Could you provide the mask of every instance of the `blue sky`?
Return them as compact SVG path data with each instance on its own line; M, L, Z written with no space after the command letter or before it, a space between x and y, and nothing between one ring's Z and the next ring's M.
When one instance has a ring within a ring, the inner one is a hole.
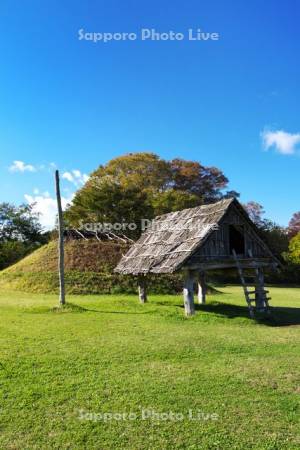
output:
M300 125L299 120L300 38L299 23L300 3L296 0L277 1L205 0L188 1L94 0L1 0L0 141L0 201L22 202L36 200L45 225L51 223L55 209L53 186L53 168L55 164L64 173L63 192L66 203L75 190L97 166L122 153L133 151L152 151L168 159L175 157L199 160L202 164L220 167L230 180L230 188L239 191L243 202L254 200L264 205L268 217L285 226L295 211L299 211ZM92 42L78 39L80 28L87 32L134 32L139 37L133 41ZM177 31L186 35L182 41L140 40L140 30L153 27L157 32ZM189 28L219 33L218 41L189 41L186 37Z

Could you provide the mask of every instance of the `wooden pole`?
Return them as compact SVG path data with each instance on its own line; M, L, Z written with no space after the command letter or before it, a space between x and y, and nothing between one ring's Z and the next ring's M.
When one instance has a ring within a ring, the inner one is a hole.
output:
M205 276L205 272L200 272L198 275L198 303L201 304L205 304L206 302L206 292L207 290Z
M139 298L140 302L144 304L145 303L147 302L147 298L146 281L145 276L141 275L138 280Z
M262 312L266 309L265 301L264 288L264 275L263 268L259 267L257 270L256 281L256 287L255 302L256 310Z
M60 289L59 294L59 302L61 306L65 304L65 291L64 268L64 229L62 209L61 202L60 185L59 176L59 172L57 169L55 172L56 198L57 197L58 221L58 261L59 281L59 285Z
M188 270L186 274L185 282L183 292L184 301L185 315L187 316L191 316L195 314L194 297L193 289L194 277L194 273L190 270Z

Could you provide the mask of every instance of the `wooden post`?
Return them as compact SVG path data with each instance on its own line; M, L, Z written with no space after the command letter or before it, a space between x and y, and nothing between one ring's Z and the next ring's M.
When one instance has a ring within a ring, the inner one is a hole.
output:
M198 303L201 304L205 304L206 302L206 292L207 290L205 276L205 272L200 272L198 275Z
M141 275L138 280L138 281L139 299L142 304L146 303L147 301L146 281L146 280L145 276Z
M184 286L183 295L184 299L185 315L187 316L191 316L195 314L194 298L193 287L194 279L194 275L193 271L189 270L188 270L186 274L185 282Z
M64 229L62 209L61 202L60 187L59 176L59 172L57 169L55 172L56 198L57 197L58 221L58 259L59 281L59 285L60 289L59 296L59 302L61 306L65 304L65 293L64 270Z
M266 306L265 302L264 287L264 277L263 268L259 267L257 270L256 281L256 289L255 300L256 310L261 312L265 310Z

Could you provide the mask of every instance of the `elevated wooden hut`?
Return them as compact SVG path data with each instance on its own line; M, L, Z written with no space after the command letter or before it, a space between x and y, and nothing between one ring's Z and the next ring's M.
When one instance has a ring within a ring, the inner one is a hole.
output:
M200 303L205 303L205 271L229 268L236 268L239 274L250 313L253 318L255 310L269 311L267 292L264 287L263 267L278 266L278 262L266 244L260 237L256 226L250 219L246 211L236 199L225 199L215 203L174 212L157 217L117 265L115 271L122 274L139 275L139 299L143 302L147 300L146 289L146 275L150 273L160 274L167 273L173 273L181 270L185 271L184 297L185 315L193 315L195 310L194 306L193 289L195 278L198 283L198 298ZM246 281L244 269L252 269L254 289L249 288L250 282Z

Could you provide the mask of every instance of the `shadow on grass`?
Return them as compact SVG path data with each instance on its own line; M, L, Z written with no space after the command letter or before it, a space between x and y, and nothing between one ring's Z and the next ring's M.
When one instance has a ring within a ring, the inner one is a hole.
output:
M72 303L66 302L65 304L60 306L56 306L50 309L51 312L58 313L58 314L63 313L69 313L67 312L76 313L82 313L88 311L87 309L83 307Z
M46 306L36 306L26 307L22 309L22 312L30 314L38 314L53 313L57 314L74 313L81 313L88 312L89 310L85 308L75 304L67 302L65 305L61 306L56 306L52 307Z
M270 307L270 315L266 315L265 313L255 313L255 321L270 326L276 327L287 326L300 325L300 308L284 307ZM240 317L249 318L249 311L247 306L234 305L232 304L217 302L213 302L205 305L195 305L196 311L210 312L216 314L224 316L228 318L233 318Z
M61 307L58 306L51 308L43 306L27 308L23 311L31 314L56 313L54 314L77 313L92 312L102 314L135 315L158 314L160 307L177 308L183 309L182 303L171 304L168 302L159 301L154 303L157 308L152 310L136 311L129 311L107 310L87 308L69 302ZM269 326L276 327L293 326L300 325L300 308L286 307L270 307L271 314L269 315L258 313L255 314L255 321ZM195 304L196 312L201 312L211 313L231 319L240 317L249 319L249 311L247 306L237 305L213 301L204 305Z
M143 314L153 314L153 311L145 311L141 312L135 311L124 311L106 310L102 310L87 308L71 303L67 302L64 306L57 306L50 309L50 312L58 313L58 314L62 313L62 314L70 312L72 313L76 313L91 312L105 314L115 314L130 315L134 314L138 315Z
M64 306L56 306L52 307L44 306L37 306L21 308L23 313L34 314L39 314L52 313L56 314L77 313L86 313L90 312L104 314L132 315L143 315L147 314L149 315L157 313L157 310L137 311L127 311L107 310L87 308L71 303L67 302Z

